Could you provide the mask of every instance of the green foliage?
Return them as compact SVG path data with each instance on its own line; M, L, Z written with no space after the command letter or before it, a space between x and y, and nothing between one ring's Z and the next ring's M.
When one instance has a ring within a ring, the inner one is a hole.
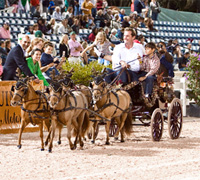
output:
M93 78L92 79L93 72L92 74L93 67L96 71L101 72L104 67L107 67L105 66L100 64L96 61L94 61L90 63L87 65L83 65L79 63L74 63L76 64L70 63L67 60L66 64L63 65L63 69L67 71L70 71L72 67L73 69L74 67L74 71L73 75L71 79L73 80L75 84L82 84L88 86L90 82L91 82ZM108 68L111 68L111 65L109 65Z
M185 75L186 81L187 79L190 83L189 82L188 86L190 89L190 91L186 94L189 96L190 100L194 99L197 104L200 105L200 55L196 54L196 55L191 56L189 61L187 65L187 69L188 71Z

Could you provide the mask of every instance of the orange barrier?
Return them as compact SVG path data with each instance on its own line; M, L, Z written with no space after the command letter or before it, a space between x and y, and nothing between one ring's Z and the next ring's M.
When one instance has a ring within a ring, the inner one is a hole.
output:
M15 81L0 81L0 133L2 134L13 133L17 133L20 127L21 121L21 110L20 106L14 107L11 106L10 102L12 98L13 94L13 92L11 92L11 87L17 82ZM34 126L30 124L25 128L25 131L23 132L29 132L38 131L39 129L39 127L38 126ZM44 82L40 81L40 84L35 85L35 83L32 83L32 84L36 90L43 89L43 83Z

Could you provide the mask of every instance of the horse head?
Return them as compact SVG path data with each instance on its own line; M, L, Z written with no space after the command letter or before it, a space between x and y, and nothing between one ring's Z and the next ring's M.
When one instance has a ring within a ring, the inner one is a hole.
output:
M47 91L49 95L48 101L51 108L55 108L58 104L60 101L62 97L62 90L63 92L62 86L59 82L53 81L50 83L50 86L47 90Z
M106 74L102 74L104 75L100 75L96 77L94 77L93 82L91 84L92 90L93 88L93 94L92 92L93 96L93 100L95 101L99 101L102 97L104 94L106 89L105 88L107 84L104 79L104 78Z
M14 93L14 94L11 100L11 104L12 106L16 106L22 103L22 101L27 94L28 88L28 79L26 78L22 78L24 79L19 79L16 84L16 85L11 87L11 91L15 92Z

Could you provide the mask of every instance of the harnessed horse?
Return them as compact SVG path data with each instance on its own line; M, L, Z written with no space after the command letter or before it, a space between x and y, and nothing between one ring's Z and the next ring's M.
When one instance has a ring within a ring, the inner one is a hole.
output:
M30 85L28 80L29 79L25 78L23 79L19 79L16 84L15 87L13 85L11 90L14 91L14 94L11 101L11 105L13 106L17 106L21 104L22 104L21 109L21 126L19 132L18 142L18 146L16 146L20 149L22 145L21 144L21 139L22 133L25 127L30 123L34 125L39 125L41 142L41 148L42 152L44 150L43 133L43 120L45 124L49 133L46 139L45 144L47 144L50 136L50 125L51 127L50 118L50 108L47 101L45 94L38 91L35 91L31 85Z
M52 122L52 131L51 138L49 146L49 152L53 151L52 150L53 145L52 144L55 132L55 130L58 124L66 125L67 127L67 137L69 141L70 149L72 150L76 149L76 147L78 139L79 139L80 147L84 146L82 139L83 134L86 133L89 127L89 117L86 108L88 107L88 103L86 98L84 94L78 91L65 91L63 87L61 82L55 82L53 81L50 85L49 92L50 96L49 97L49 104L52 109L53 107ZM76 135L74 145L71 140L71 132L73 126L76 133Z
M106 144L108 145L110 144L109 139L109 130L112 117L116 120L118 127L118 129L114 136L116 139L118 136L120 131L121 135L121 142L124 142L124 130L128 136L131 132L132 126L132 117L130 112L131 110L131 99L129 95L126 91L122 90L110 90L104 80L105 74L104 75L100 75L94 78L94 80L91 84L91 85L93 89L93 99L97 110L95 111L98 113L102 116L110 120L111 121L106 121L105 130L106 128ZM95 135L93 132L93 142L95 142ZM95 125L96 128L98 122L96 120Z

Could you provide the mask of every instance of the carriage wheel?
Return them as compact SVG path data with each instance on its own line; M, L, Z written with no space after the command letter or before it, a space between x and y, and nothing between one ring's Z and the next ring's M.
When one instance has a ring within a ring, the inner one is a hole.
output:
M95 140L99 132L99 124L98 124L95 131ZM87 133L87 135L88 139L92 139L92 132L91 131Z
M110 131L109 135L110 137L114 137L115 134L118 129L118 127L114 119L112 119L111 122L110 127Z
M156 108L153 112L152 116L151 117L151 130L152 140L155 141L160 141L161 138L163 133L163 118L162 111L158 108Z
M168 129L169 135L171 139L175 139L179 138L182 128L182 119L183 121L182 106L180 100L178 98L174 98L170 105L168 115Z

